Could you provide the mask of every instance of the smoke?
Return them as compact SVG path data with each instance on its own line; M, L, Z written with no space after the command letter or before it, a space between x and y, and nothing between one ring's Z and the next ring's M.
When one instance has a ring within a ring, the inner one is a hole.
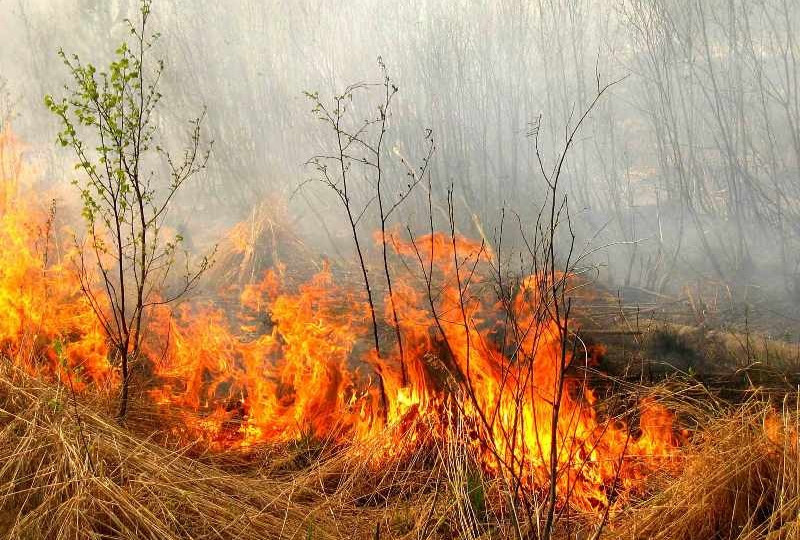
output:
M745 288L764 287L788 300L800 297L798 272L800 112L795 31L800 1L778 1L572 0L567 2L355 0L348 2L243 0L238 2L155 1L155 25L162 34L158 52L166 59L164 133L177 142L187 120L208 106L207 134L216 142L210 169L196 189L179 201L175 219L196 233L222 230L246 216L256 201L283 200L289 205L290 225L332 253L329 243L347 239L336 197L319 184L303 182L314 175L306 160L332 147L331 133L315 119L304 91L317 91L324 101L356 82L381 83L380 55L399 90L387 127L386 175L404 185L407 171L400 157L417 167L426 154L426 128L431 130L437 147L429 168L434 198L443 202L452 183L462 233L493 238L505 208L509 233L515 212L526 227L533 223L543 198L543 182L531 134L537 124L545 167L552 167L564 143L565 131L592 100L599 85L618 80L592 112L567 157L563 176L580 249L594 253L587 261L600 266L600 278L611 286L673 292L694 280L714 280ZM55 51L61 47L101 66L124 35L123 17L136 17L134 0L5 0L0 6L5 46L0 49L0 70L16 112L15 127L49 165L49 178L67 180L59 171L71 171L69 156L53 147L56 124L41 104L43 94L57 91L66 80ZM393 219L395 226L425 222L425 193L421 190ZM352 111L355 119L373 115L380 98L380 85L357 95ZM363 222L366 229L375 224L371 213Z

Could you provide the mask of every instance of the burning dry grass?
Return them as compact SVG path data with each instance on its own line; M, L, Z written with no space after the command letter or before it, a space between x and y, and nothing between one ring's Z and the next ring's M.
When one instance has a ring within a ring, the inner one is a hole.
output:
M426 284L410 275L395 282L396 296L383 301L397 310L398 346L374 355L363 350L369 331L364 300L347 284L336 278L327 265L301 284L288 283L277 247L285 241L264 207L234 229L224 250L219 298L182 306L176 313L155 309L138 376L142 400L124 427L111 420L108 388L117 386L103 335L65 264L49 259L52 220L39 208L1 202L0 237L16 249L0 252L0 304L9 319L0 325L0 390L0 533L12 538L284 538L415 538L542 537L541 521L556 511L555 536L593 538L610 518L606 533L641 538L744 538L789 527L789 513L796 514L797 462L796 415L768 416L752 403L732 414L702 413L707 406L669 394L676 406L666 409L644 389L632 389L627 413L601 402L582 374L590 364L588 348L582 363L546 310L555 279L536 272L518 282L509 298L492 297L491 265L482 243L438 233L391 243L398 258L418 258ZM679 418L700 418L694 445L682 452L671 412L684 409ZM15 165L0 184L18 187L21 171ZM239 296L238 304L223 310L213 302ZM469 286L462 287L461 266L471 267ZM631 508L632 499L647 493L658 495ZM31 224L46 222L43 247L41 232ZM685 463L686 473L676 474L675 463ZM434 269L441 290L433 294Z
M213 455L198 455L197 448L169 449L155 442L159 433L142 433L147 422L124 427L110 419L108 402L102 394L83 394L76 405L66 388L42 382L3 362L0 382L0 535L11 538L365 538L536 538L536 525L522 521L508 498L507 483L484 474L465 449L467 434L454 427L447 437L435 440L400 459L372 467L374 455L383 456L384 444L404 445L395 432L366 444L344 445L305 437L288 444ZM708 404L684 398L682 416L699 423L691 443L683 449L684 471L657 471L648 481L652 496L612 514L600 538L709 539L797 538L800 506L800 466L797 435L800 421L795 405L779 412L756 398L741 406L708 408ZM562 514L555 536L593 538L601 516ZM671 400L678 402L682 392L671 391Z
M483 493L490 488L458 440L451 440L377 469L371 465L374 455L382 455L389 438L366 445L341 446L307 437L284 445L211 456L190 456L197 448L168 449L154 442L160 434L136 434L149 422L132 422L131 429L118 425L108 412L113 408L102 395L83 394L77 404L66 389L29 376L4 359L0 375L0 536L11 538L326 538L475 537L487 528L490 507ZM445 455L453 460L445 466L441 460ZM404 441L391 438L392 444L402 445Z
M0 535L5 538L327 538L476 537L486 530L491 517L490 480L483 477L459 440L440 441L440 445L422 449L376 469L373 457L383 455L387 444L404 445L391 434L367 444L340 445L306 436L291 443L220 454L203 454L196 445L171 450L156 442L163 433L142 433L152 422L143 410L134 411L146 416L121 427L112 417L108 395L83 393L76 403L67 388L34 378L3 359L0 368Z
M798 429L800 420L797 404L787 404L779 415L770 404L755 398L742 405L705 414L690 446L685 449L685 467L679 476L660 478L658 493L616 519L617 526L612 536L620 538L687 539L796 539L800 533L800 461L798 457Z
M220 300L233 294L226 288L233 282L238 309L222 309L214 302L188 302L175 311L153 307L136 375L153 414L144 441L177 436L183 445L198 438L221 454L246 453L251 449L327 440L325 460L303 449L292 459L306 455L304 473L276 479L255 471L252 481L265 481L254 492L237 476L223 478L221 487L193 478L219 478L219 472L185 460L185 450L173 455L120 431L102 415L102 400L71 417L65 393L9 371L7 462L16 464L8 477L9 506L18 508L11 531L34 531L34 537L84 529L112 536L163 536L172 531L195 537L223 525L234 532L255 513L268 523L269 508L299 486L317 493L315 506L340 520L354 508L374 507L424 494L433 462L451 479L445 500L461 500L454 527L461 532L480 530L494 500L505 501L554 485L585 513L607 505L610 484L621 478L626 492L634 490L650 466L668 458L673 445L671 415L655 411L656 422L641 422L641 435L630 438L626 422L608 422L592 408L596 398L580 379L566 372L572 361L558 324L546 315L548 280L540 271L521 280L507 306L515 312L514 346L497 340L503 303L486 293L492 273L484 244L437 232L410 241L393 240L397 257L418 258L429 290L411 274L394 283L399 297L383 301L395 311L397 346L381 350L373 304L337 278L327 265L296 287L286 281L277 256L271 256L274 267L253 283L268 226L255 214L250 223L234 228L226 264L235 274L222 279ZM15 249L1 251L0 306L14 324L0 324L0 345L16 369L64 383L85 402L107 385L118 386L104 333L98 327L96 307L66 262L75 259L51 260L49 253L63 244L38 205L5 204L0 215L0 238ZM16 142L7 137L0 144L10 149L11 172L3 174L2 183L33 193L34 179L20 172L23 162ZM484 488L483 472L514 484L498 497ZM235 497L220 513L212 511L225 488ZM368 312L373 314L374 354L364 350L370 331ZM431 356L446 365L447 377L435 377ZM465 265L473 270L463 287L461 268ZM555 488L549 498L551 511L558 500ZM503 514L510 505L503 502L494 514ZM434 516L440 506L431 502L429 515ZM34 226L45 219L45 234ZM434 270L440 291L433 293ZM179 417L185 429L173 429Z
M5 365L0 378L0 509L0 534L10 538L237 538L241 537L272 538L305 530L310 511L297 503L286 509L290 489L295 489L295 499L302 499L302 491L298 486L228 473L190 458L179 451L170 451L142 437L135 436L102 413L103 401L76 405L62 388L48 386ZM316 522L321 533L325 533L324 523Z

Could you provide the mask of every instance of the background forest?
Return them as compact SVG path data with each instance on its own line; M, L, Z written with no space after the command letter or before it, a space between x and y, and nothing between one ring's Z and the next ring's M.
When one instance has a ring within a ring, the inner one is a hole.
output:
M289 201L298 228L318 237L323 250L331 235L321 235L320 220L336 237L344 229L330 210L333 202L315 185L296 191L310 173L304 163L324 145L303 90L331 94L349 83L381 80L375 57L381 56L400 90L393 106L388 143L395 171L403 173L402 158L412 162L424 154L424 129L432 129L437 144L430 168L441 198L452 181L466 233L475 234L476 222L488 233L497 227L501 206L528 219L535 214L542 193L531 135L535 126L550 153L564 137L564 127L593 96L598 83L621 79L598 104L566 164L564 180L581 242L604 248L594 256L608 285L674 293L699 280L743 287L794 303L800 294L798 163L800 159L800 89L798 85L797 1L692 0L434 2L301 2L168 2L155 14L172 67L163 83L171 101L165 110L177 120L204 103L208 108L207 129L215 141L214 157L200 191L181 201L184 216L203 216L203 230L209 222L234 223L249 211L253 201L276 197ZM68 41L77 53L101 51L123 31L121 20L132 9L131 2L5 0L2 7L5 41L0 60L16 128L37 152L51 152L52 120L39 102L60 75L55 49ZM55 171L62 170L64 154L47 156Z

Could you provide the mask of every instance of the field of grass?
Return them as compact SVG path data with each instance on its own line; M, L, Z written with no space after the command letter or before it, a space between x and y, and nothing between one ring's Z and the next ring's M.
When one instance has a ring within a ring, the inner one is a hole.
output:
M140 400L123 425L114 420L114 393L97 390L74 395L67 386L32 377L5 360L0 363L0 535L9 538L131 538L539 538L542 524L523 519L504 483L473 464L463 438L450 435L417 448L413 454L372 466L370 445L381 446L381 441L348 445L304 437L292 442L218 452L171 437L170 414ZM590 513L559 507L553 538L790 539L800 535L800 461L798 457L799 395L786 387L792 371L792 346L747 337L759 343L743 376L740 348L742 336L656 323L644 326L633 345L610 339L605 368L613 370L621 357L645 359L660 368L646 377L605 375L616 392L647 392L674 412L687 437L671 463L647 477L644 488L622 504ZM723 367L704 383L701 371L712 361Z

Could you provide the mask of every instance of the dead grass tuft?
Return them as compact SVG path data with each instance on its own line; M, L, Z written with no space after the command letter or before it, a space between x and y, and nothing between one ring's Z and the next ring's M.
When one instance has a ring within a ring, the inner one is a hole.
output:
M800 463L798 457L798 430L800 419L798 404L788 405L779 413L770 405L761 400L754 399L738 407L707 417L694 437L693 443L685 450L685 468L676 478L661 478L658 493L618 517L610 537L620 538L685 539L726 539L749 540L760 538L777 539L797 538L800 533Z

